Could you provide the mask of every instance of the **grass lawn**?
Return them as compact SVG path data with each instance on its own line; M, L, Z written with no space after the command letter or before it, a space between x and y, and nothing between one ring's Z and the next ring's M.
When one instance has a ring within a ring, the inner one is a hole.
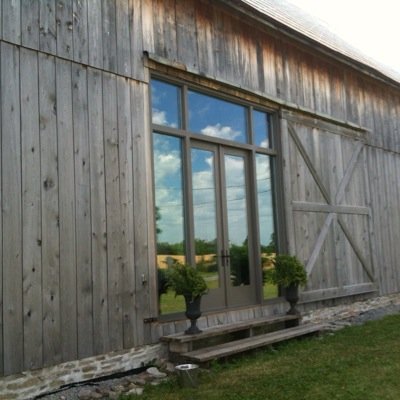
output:
M202 374L200 378L200 386L196 389L182 389L174 379L157 387L146 387L142 400L158 399L169 400L240 400L314 400L347 399L372 400L400 399L400 314L358 326L351 327L321 337L289 342L278 346L273 350L260 350L256 353L224 364L215 364L209 371Z

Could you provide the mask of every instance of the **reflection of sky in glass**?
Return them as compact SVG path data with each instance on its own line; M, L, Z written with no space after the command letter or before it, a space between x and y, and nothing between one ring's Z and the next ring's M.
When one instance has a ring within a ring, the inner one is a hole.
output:
M272 199L271 180L270 157L266 155L258 154L257 153L256 158L257 193L259 213L260 243L263 247L267 245L271 242L272 235L274 231L273 204Z
M253 110L253 122L254 144L258 146L266 148L270 147L269 138L269 114L255 110Z
M228 233L230 244L242 245L247 238L248 234L247 225L246 190L245 181L244 160L242 157L229 155L225 155L226 194L228 221Z
M210 241L216 239L216 202L215 191L214 166L214 156L213 152L199 149L192 148L192 176L193 198L193 205L195 232L195 238Z
M247 143L246 126L246 111L245 107L193 91L188 91L189 117L189 130L209 136L243 143Z
M152 106L152 122L155 124L177 128L181 126L180 109L180 90L177 86L157 80L151 80Z
M160 218L157 222L157 228L162 231L157 236L158 242L181 243L184 238L183 197L181 140L171 136L154 133L154 163L155 185L155 198Z

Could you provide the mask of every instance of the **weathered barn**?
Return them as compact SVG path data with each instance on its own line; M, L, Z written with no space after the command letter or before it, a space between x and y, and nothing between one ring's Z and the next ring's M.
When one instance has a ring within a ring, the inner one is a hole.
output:
M300 298L304 309L399 291L400 227L400 77L356 53L280 0L0 0L0 205L0 371L3 393L9 393L22 371L43 370L52 379L50 384L31 376L31 384L46 389L69 382L136 367L159 354L159 336L181 330L187 325L178 305L157 294L157 268L164 269L174 257L203 267L213 285L204 301L202 327L282 312L286 306L276 289L263 286L262 271L266 258L277 251L295 254L306 263L309 281Z

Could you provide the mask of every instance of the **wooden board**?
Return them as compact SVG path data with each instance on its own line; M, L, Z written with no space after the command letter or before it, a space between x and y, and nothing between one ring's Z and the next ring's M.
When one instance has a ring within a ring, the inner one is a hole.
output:
M92 270L93 288L93 329L96 333L93 339L94 353L99 354L110 351L108 323L108 309L109 305L108 301L107 256L107 238L105 182L104 147L103 114L103 94L102 73L93 69L88 69L88 111L89 133L90 165L90 195L91 221L91 249L92 265L97 266Z
M52 365L61 361L60 288L60 278L59 274L60 264L60 250L59 235L60 231L59 210L59 173L57 139L56 100L56 82L55 59L51 56L39 54L39 89L40 129L41 183L42 249L42 264L43 326L43 334L46 340L43 344L43 359L44 365Z
M116 5L115 0L103 0L102 5L102 17L103 33L102 37L103 43L103 68L108 71L117 72L117 46L116 23Z
M39 2L36 0L25 0L21 2L21 28L22 26L21 39L22 45L34 49L39 49Z
M103 73L103 92L108 94L103 99L105 170L106 198L107 232L107 248L108 288L109 322L109 335L110 345L112 349L121 349L123 344L122 305L122 248L121 221L120 180L121 174L119 162L119 141L117 105L117 81L115 75Z
M70 62L58 59L56 63L57 118L59 177L59 218L60 240L60 300L61 336L62 361L73 360L77 358L77 288L76 284L77 280L76 252L75 195L74 141L73 122L72 85L72 67Z
M23 367L23 322L22 309L23 305L22 290L22 227L21 204L21 148L20 125L20 83L18 74L20 65L19 52L16 46L1 42L1 89L2 102L1 106L2 124L2 187L7 189L2 192L2 209L3 247L3 331L4 374L11 374L21 371Z
M130 41L129 6L129 0L115 0L116 4L116 22L117 64L117 73L126 76L131 76L131 50Z
M86 64L89 62L89 48L95 45L94 41L90 41L90 35L92 31L94 35L97 33L95 26L91 24L91 15L88 11L89 4L98 8L97 12L101 12L101 7L93 0L73 0L73 23L72 27L73 31L73 57L74 61Z
M103 46L102 13L101 0L92 0L87 3L88 27L88 61L90 65L98 68L102 68L103 64Z
M56 0L56 18L57 54L59 56L65 58L69 60L73 59L73 4L72 0Z
M136 336L135 327L136 323L135 296L135 270L134 263L135 259L134 248L134 230L132 221L134 221L133 192L132 124L131 115L131 100L130 85L128 80L119 76L117 79L117 94L119 147L120 186L121 234L122 238L121 251L122 308L123 324L123 347L128 348L133 347L136 342Z
M41 252L42 234L41 207L40 144L39 121L39 106L38 101L39 95L38 78L38 57L36 52L21 48L20 60L21 86L21 140L22 162L22 187L23 271L23 305L24 327L24 368L27 370L41 367L43 362L42 293L42 256Z
M2 15L0 12L0 16L2 16L2 38L6 41L16 44L21 44L21 0L8 0L6 1L2 1Z
M41 51L52 54L56 54L57 50L57 37L56 14L56 5L55 0L41 0L39 3L39 21L40 25L39 36L39 47Z

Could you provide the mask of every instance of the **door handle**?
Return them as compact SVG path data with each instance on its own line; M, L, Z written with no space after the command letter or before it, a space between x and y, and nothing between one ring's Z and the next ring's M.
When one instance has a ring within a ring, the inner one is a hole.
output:
M221 250L221 256L222 263L221 263L223 267L226 267L228 264L230 257L229 251L227 250Z

